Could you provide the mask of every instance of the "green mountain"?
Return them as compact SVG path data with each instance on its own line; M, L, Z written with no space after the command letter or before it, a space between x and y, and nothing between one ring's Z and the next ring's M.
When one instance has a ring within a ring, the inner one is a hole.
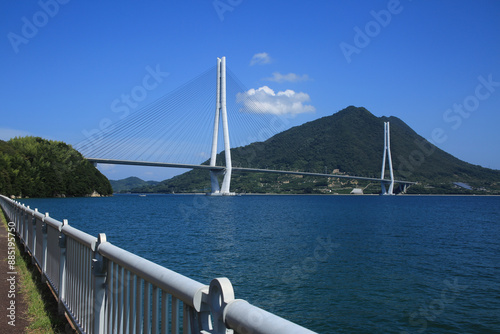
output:
M276 135L263 142L259 142L231 150L233 166L324 173L336 173L372 177L380 177L383 151L383 122L390 122L391 138L391 148L395 177L400 180L419 181L418 185L411 186L408 193L500 194L500 172L464 162L441 150L419 135L397 117L376 117L364 108L350 106L330 116L324 117L287 130ZM348 193L355 187L365 188L364 193L380 193L380 184L360 181L331 178L319 178L283 175L233 172L231 190L237 192L268 193ZM200 170L193 170L168 180L163 181L157 185L138 188L133 191L150 192L196 192L209 191L210 185L208 172ZM218 164L223 165L224 153L218 154Z
M135 188L151 186L153 186L159 183L160 182L154 181L145 181L137 177L129 177L124 179L118 180L110 180L111 185L113 189L113 192L117 193L122 192L127 192Z
M6 142L0 140L0 193L8 196L31 197L53 197L72 196L107 195L112 194L112 188L107 178L103 175L77 151L69 145L59 141L51 141L36 137L27 137L21 138L17 137Z

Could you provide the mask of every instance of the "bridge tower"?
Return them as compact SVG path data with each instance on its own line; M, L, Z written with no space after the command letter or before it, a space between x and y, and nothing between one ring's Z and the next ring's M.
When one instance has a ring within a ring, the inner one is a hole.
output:
M230 147L227 115L226 102L226 57L221 58L217 58L217 78L216 101L216 106L211 154L210 166L216 166L217 147L220 121L221 117L222 119L223 137L224 141L225 163L226 167L224 171L214 170L210 170L211 184L211 195L236 195L230 192L230 185L232 170L232 165ZM221 172L224 174L222 185L222 187L219 186L218 176Z
M384 122L384 148L382 168L381 175L381 179L384 179L386 166L386 156L389 164L390 177L390 181L381 181L382 195L394 195L393 191L394 185L394 176L392 162L390 146L390 129L389 122ZM386 189L386 185L390 186Z

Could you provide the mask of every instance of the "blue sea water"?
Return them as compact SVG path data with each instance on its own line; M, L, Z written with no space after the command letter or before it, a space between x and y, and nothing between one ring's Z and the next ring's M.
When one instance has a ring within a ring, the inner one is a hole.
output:
M500 333L500 197L452 196L265 196L215 197L187 195L119 195L107 198L29 199L21 201L60 220L68 218L69 224L90 234L106 233L109 242L206 284L216 277L228 277L234 285L235 295L269 311L321 333Z

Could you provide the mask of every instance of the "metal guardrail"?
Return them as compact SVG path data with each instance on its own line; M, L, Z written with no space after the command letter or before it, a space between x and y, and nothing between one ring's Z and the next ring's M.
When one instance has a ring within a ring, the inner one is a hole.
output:
M43 281L47 282L56 296L60 313L66 313L80 333L156 333L244 334L315 333L307 329L234 297L233 287L227 278L215 278L209 285L205 285L129 252L107 242L105 234L94 237L70 226L66 220L61 222L17 202L0 194L0 205L8 218L14 224L18 238L40 271Z

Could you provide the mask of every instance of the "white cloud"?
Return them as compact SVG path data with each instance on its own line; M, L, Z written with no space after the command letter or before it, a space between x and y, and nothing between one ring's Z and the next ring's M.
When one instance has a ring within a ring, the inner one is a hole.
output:
M315 112L315 107L303 103L311 100L308 94L291 90L280 91L276 93L266 85L257 89L251 89L244 93L237 93L237 102L243 104L246 109L251 112L260 113L279 115L293 115L310 112Z
M5 128L0 128L0 140L2 140L6 141L12 138L17 137L22 137L31 135L29 132L21 130Z
M294 73L284 74L282 74L278 72L273 72L273 77L265 78L264 80L276 82L280 83L285 82L293 82L306 81L310 80L309 76L306 74L302 75L298 75Z
M250 62L250 66L252 66L258 64L267 64L271 62L271 59L268 53L262 52L264 53L258 53L253 56Z

